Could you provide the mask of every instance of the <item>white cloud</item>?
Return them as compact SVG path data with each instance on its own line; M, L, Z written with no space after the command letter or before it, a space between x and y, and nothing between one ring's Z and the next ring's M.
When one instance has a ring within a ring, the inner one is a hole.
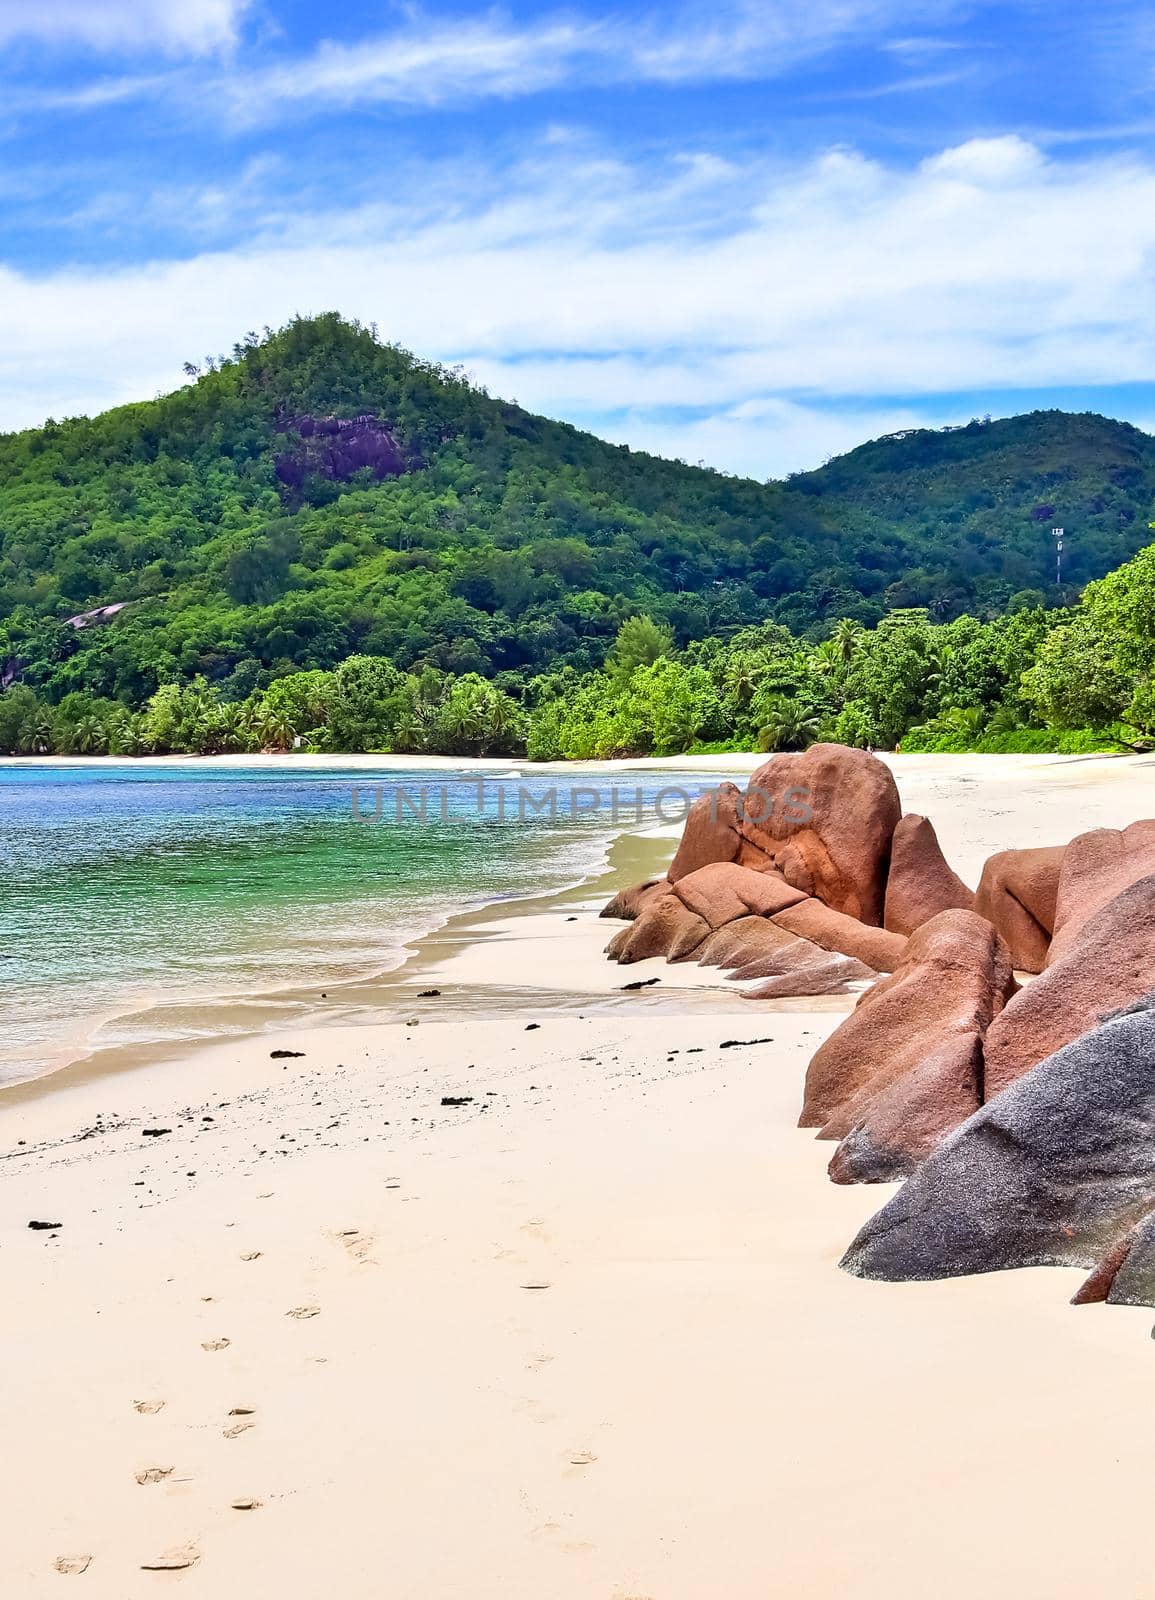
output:
M287 107L307 103L347 106L364 101L429 107L465 98L525 96L568 82L650 81L673 84L777 76L806 59L849 40L874 37L903 16L949 13L956 0L951 0L768 0L725 0L715 4L686 0L681 4L638 16L551 13L527 27L497 12L447 22L417 15L401 29L350 43L324 43L313 53L276 66L236 76L224 85L238 121L267 121Z
M309 113L372 104L426 109L485 99L515 99L562 87L602 87L639 82L675 85L779 78L802 63L846 45L887 50L890 30L912 20L929 23L949 19L975 0L681 0L627 16L613 7L550 9L527 23L496 9L446 18L405 4L402 25L350 41L329 39L302 53L263 58L256 50L238 54L220 71L130 75L64 87L30 82L4 96L9 113L79 112L129 99L162 100L195 116L226 117L234 127L247 128ZM60 47L204 53L236 42L238 22L253 0L50 0L36 8L21 0L0 0L0 43L29 37ZM967 72L963 66L949 73L906 77L839 95L873 97L946 85Z
M400 32L348 45L324 42L314 54L262 71L237 77L230 85L236 114L246 120L264 119L285 102L314 101L338 106L370 101L431 106L464 96L483 95L502 97L533 93L560 83L580 56L601 50L598 24L547 23L519 30L493 19L453 24L414 25Z
M233 42L238 20L250 0L0 0L0 45L28 39L66 48L82 47L103 51L131 52L156 49L174 53L203 53Z
M1017 135L973 139L930 158L924 164L924 170L932 177L940 176L981 185L993 185L1018 181L1029 177L1042 167L1042 153L1034 144Z
M838 407L831 409L780 399L771 399L721 410L703 418L685 422L647 411L630 413L601 430L606 438L638 449L707 466L724 465L727 470L758 479L782 477L795 470L813 467L868 440L905 428L938 424L939 415L901 406Z
M397 199L387 207L298 218L292 228L235 249L117 271L76 269L35 277L0 270L0 425L30 425L46 415L90 411L174 385L182 361L228 347L245 329L332 307L363 318L421 354L470 365L495 391L641 444L759 475L811 464L858 438L924 417L951 420L943 395L980 390L997 411L1000 390L1152 381L1155 364L1155 167L1132 159L1053 163L1022 141L974 141L911 169L882 165L845 149L787 170L682 159L664 177L554 141L522 173L462 171L455 185L443 170L431 205L410 205L424 175L389 174Z

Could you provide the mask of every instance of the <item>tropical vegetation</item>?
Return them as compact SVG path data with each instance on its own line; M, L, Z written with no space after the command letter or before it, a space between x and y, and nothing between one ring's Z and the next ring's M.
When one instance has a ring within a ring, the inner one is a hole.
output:
M1155 497L1155 439L1120 422L1054 412L880 439L786 483L760 483L639 454L494 399L467 379L381 342L374 331L331 315L248 336L230 354L189 367L189 384L159 400L0 438L0 752L80 754L276 750L433 751L563 758L715 748L797 748L817 737L903 749L1124 748L1155 738L1155 548L1145 548ZM1068 528L1063 585L1055 582L1052 525Z

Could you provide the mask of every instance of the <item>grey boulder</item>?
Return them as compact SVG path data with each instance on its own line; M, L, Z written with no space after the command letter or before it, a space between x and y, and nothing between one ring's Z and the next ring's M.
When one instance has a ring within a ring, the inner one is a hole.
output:
M1155 1204L1155 1012L1146 1003L1110 1019L1049 1056L974 1113L919 1166L897 1194L861 1230L842 1260L843 1268L860 1277L892 1281L924 1280L1036 1265L1091 1266Z

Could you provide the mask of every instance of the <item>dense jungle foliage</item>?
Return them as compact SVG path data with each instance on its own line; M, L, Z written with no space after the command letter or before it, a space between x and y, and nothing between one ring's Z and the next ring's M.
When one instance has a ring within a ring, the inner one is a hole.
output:
M248 338L168 397L0 438L0 752L82 753L306 748L518 753L539 757L799 744L817 736L905 748L1044 748L1138 741L1154 733L1152 551L1105 577L1146 543L1155 495L1155 439L1125 424L1055 412L881 439L787 482L762 484L629 451L487 396L458 373L421 362L333 314ZM1067 527L1063 591L1053 585L1053 524Z

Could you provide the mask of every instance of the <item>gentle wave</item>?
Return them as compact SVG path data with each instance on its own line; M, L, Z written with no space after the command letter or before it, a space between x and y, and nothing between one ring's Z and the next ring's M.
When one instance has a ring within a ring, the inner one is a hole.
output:
M411 944L458 913L508 899L558 891L598 870L611 840L635 819L609 820L610 786L642 789L643 815L656 793L679 783L696 794L704 782L691 774L580 774L585 807L559 817L533 814L559 780L552 774L487 777L480 808L475 775L447 773L416 779L412 772L285 771L115 767L95 762L88 766L0 769L0 943L5 1022L0 1042L0 1082L33 1077L104 1046L211 1036L261 1025L287 1004L381 975L400 964ZM422 780L429 791L426 822L396 801L399 789L414 797ZM362 821L353 816L353 787L361 793ZM517 795L525 792L529 816L517 817ZM381 821L370 820L380 790Z

